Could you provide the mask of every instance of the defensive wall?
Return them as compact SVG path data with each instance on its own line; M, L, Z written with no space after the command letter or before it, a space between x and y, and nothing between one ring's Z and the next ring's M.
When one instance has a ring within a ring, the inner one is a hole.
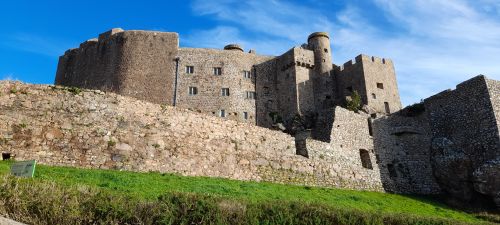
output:
M482 75L458 84L455 90L447 90L425 99L424 103L430 126L431 154L431 162L436 180L445 192L465 202L477 201L485 203L485 199L494 200L498 206L500 202L500 142L498 116L500 97L500 82L488 79Z
M0 151L17 160L35 159L43 164L80 167L140 171L156 171L195 176L221 177L242 180L267 181L305 185L383 191L378 168L373 151L373 144L364 135L369 136L365 115L360 115L339 107L335 109L335 128L332 132L336 142L328 143L307 139L305 145L309 154L309 158L297 155L295 138L285 133L231 120L226 120L190 110L155 104L101 91L84 91L76 94L59 87L2 82L0 86ZM363 161L360 155L360 149L363 149ZM20 90L14 94L10 90Z
M96 166L106 168L122 168L142 171L153 170L191 175L219 176L237 179L263 180L313 185L427 194L445 193L466 203L477 199L483 202L494 201L500 207L500 161L499 154L500 86L498 82L479 76L458 85L456 90L448 90L426 99L421 103L402 110L393 62L387 59L361 55L341 66L332 64L329 34L319 31L310 35L306 44L293 48L279 56L261 56L252 51L247 53L238 45L227 45L224 50L192 48L180 48L178 35L174 33L113 29L81 44L80 48L67 51L59 60L56 84L109 91L162 105L172 118L157 113L158 118L180 126L173 129L157 125L163 143L167 152L174 152L184 148L174 159L161 156L147 144L134 144L141 141L132 136L131 143L121 140L119 125L111 124L105 129L118 130L117 147L125 147L135 157L116 153L116 147L103 145L90 155L95 158L99 151L106 152L100 162L93 158L77 160L71 152L75 166ZM364 109L358 115L341 108L351 97L355 90L360 94ZM141 102L128 108L145 107L151 109L160 107ZM25 157L15 141L7 150L20 151L18 157ZM251 123L261 127L284 130L295 135L250 126ZM194 145L199 149L190 153L185 146ZM53 159L68 158L66 150ZM25 132L21 129L11 127L11 132ZM187 119L180 112L196 115ZM216 147L203 148L194 142ZM199 173L197 165L208 166ZM141 117L123 121L148 120ZM202 121L209 121L215 125L197 123ZM234 140L231 132L242 137ZM81 128L88 136L93 132ZM178 106L178 112L167 106ZM184 145L184 139L195 140ZM239 153L241 146L246 146L243 153ZM254 139L261 134L263 139ZM248 123L243 125L233 121Z

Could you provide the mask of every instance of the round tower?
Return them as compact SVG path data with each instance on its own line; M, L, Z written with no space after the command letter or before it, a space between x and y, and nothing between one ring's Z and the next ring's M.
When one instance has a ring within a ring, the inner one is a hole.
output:
M331 52L330 41L328 33L324 32L315 32L310 34L308 38L308 46L310 50L314 51L314 55L315 67L316 72L321 75L325 74L329 74L333 67L332 63Z

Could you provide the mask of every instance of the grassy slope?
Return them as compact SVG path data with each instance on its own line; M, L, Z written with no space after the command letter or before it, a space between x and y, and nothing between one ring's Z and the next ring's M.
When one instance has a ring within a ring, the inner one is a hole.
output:
M370 192L285 185L268 183L246 182L223 179L199 177L186 177L170 174L125 172L105 170L93 170L62 167L53 167L38 165L35 174L35 179L49 180L64 185L85 185L102 188L119 194L123 194L141 199L155 199L162 194L168 192L184 192L205 194L234 199L241 199L253 202L263 202L271 200L279 200L317 203L347 209L354 209L377 213L402 214L400 213L429 217L438 217L470 222L479 221L473 215L453 210L433 200L416 197ZM3 160L0 164L0 176L9 172L9 164Z

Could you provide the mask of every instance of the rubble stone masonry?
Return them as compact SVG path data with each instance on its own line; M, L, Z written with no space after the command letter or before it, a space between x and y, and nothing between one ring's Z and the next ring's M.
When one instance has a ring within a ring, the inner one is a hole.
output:
M101 91L85 91L76 94L58 87L7 82L0 82L0 149L1 153L10 153L15 160L35 159L43 164L89 168L113 169L139 171L156 171L195 176L221 177L242 180L267 181L295 184L367 190L383 191L380 175L372 152L373 146L362 137L354 138L358 132L368 135L364 116L360 116L341 108L335 110L337 116L335 134L339 141L331 144L308 139L309 158L296 155L295 138L285 133L227 119L207 115L188 110L141 101L135 99ZM369 169L362 166L358 148L369 149L373 167Z

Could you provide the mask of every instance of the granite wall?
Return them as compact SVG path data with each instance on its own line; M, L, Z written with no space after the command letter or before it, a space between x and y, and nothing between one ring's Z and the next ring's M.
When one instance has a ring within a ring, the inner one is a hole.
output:
M141 31L124 31L120 29L114 29L99 35L99 39L91 39L81 44L79 48L66 51L64 55L60 57L56 75L55 84L67 86L96 89L113 92L160 104L172 104L175 75L175 60L178 49L178 34L167 32Z
M364 137L355 138L360 131L367 134L365 117L340 108L335 109L336 127L334 135L338 141L332 144L306 139L306 146L309 153L309 158L296 155L295 138L285 133L191 111L147 102L100 91L84 91L80 93L58 86L30 85L8 82L1 82L0 90L0 152L9 153L17 160L35 159L43 164L92 168L178 173L183 175L221 177L242 180L267 181L305 185L383 191L378 169L374 162L373 147L364 141ZM359 148L367 149L373 165L370 169L362 166Z
M500 168L500 143L498 122L498 94L500 85L498 81L490 80L482 76L478 76L457 85L456 90L447 90L425 99L424 103L430 126L431 152L431 161L436 180L442 189L451 196L464 202L479 202L483 204L489 201L493 200L500 206Z

